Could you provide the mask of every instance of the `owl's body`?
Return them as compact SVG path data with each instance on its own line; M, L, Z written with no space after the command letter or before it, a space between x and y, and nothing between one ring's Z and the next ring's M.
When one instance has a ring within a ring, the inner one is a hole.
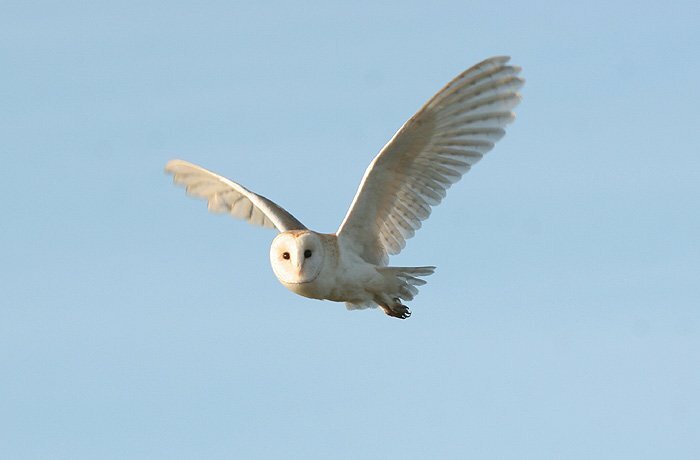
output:
M294 293L309 298L345 302L349 309L361 309L379 305L388 315L404 318L410 316L408 309L401 304L401 300L412 300L418 290L414 287L426 283L417 276L427 276L433 272L434 267L381 267L363 260L356 252L342 244L343 240L332 234L322 234L308 230L297 230L280 233L273 241L270 252L270 261L274 272L281 284Z
M165 170L174 175L174 182L186 186L188 194L206 199L211 212L225 212L254 224L277 229L280 233L271 243L270 260L275 275L286 288L301 296L347 303L348 310L380 306L387 315L403 319L411 315L402 301L412 300L425 281L420 278L432 274L435 267L388 267L389 255L399 253L421 224L446 195L447 189L484 156L505 133L504 127L514 119L513 109L521 100L517 91L524 82L518 75L520 68L507 65L508 57L494 57L477 64L459 75L434 96L410 119L403 125L369 165L345 218L335 234L321 234L309 229L282 207L234 182L183 160L171 160Z

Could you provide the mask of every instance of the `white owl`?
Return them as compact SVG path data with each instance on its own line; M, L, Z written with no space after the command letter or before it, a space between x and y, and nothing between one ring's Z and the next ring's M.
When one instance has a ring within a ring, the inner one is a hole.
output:
M410 310L401 302L412 300L418 292L417 287L426 283L421 277L432 274L436 267L387 267L389 255L398 254L422 223L446 195L446 190L486 154L505 133L504 127L514 119L513 109L520 101L518 90L525 81L517 76L521 68L508 65L509 57L492 57L463 72L436 94L411 118L398 131L373 160L366 171L346 216L335 234L323 234L310 230L280 206L232 181L185 161L172 159L166 166L165 171L173 175L175 183L185 186L188 194L206 199L210 211L227 213L259 226L275 228L280 232L271 243L270 261L277 279L292 292L310 298L345 302L348 309L361 309L379 306L389 316L404 319L410 316Z

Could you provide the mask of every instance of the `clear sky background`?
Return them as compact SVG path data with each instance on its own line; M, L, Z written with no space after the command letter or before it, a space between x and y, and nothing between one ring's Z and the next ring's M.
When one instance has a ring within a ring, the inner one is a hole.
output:
M218 458L700 458L700 17L699 2L408 1L404 2L5 2L0 5L0 210L0 457L9 459ZM162 171L167 160L180 157L217 171L284 205L311 229L332 233L342 220L366 166L395 130L452 77L480 60L499 53L511 55L527 80L517 119L499 145L459 183L392 264L438 266L411 306L413 317L401 322L375 310L348 313L343 305L297 297L277 283L267 260L274 232L206 212L205 204L187 197Z

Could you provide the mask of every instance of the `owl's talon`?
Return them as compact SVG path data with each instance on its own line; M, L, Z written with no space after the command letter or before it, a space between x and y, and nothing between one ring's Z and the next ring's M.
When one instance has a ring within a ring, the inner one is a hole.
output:
M387 315L393 317L401 319L406 319L410 317L411 313L408 307L400 303L398 299L394 299L396 302L396 304L390 307L386 306L382 306L382 308Z

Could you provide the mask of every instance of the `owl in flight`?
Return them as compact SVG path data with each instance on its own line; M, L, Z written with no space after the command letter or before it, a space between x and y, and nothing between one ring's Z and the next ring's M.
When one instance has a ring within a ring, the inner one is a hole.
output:
M433 273L434 266L408 267L388 267L389 255L398 254L431 212L445 198L447 189L484 156L505 133L504 127L514 119L513 109L520 101L519 88L525 83L518 75L521 68L508 65L509 57L492 57L461 73L436 94L402 126L368 166L344 220L335 234L322 234L309 229L282 207L234 182L193 164L180 160L167 162L165 171L174 176L174 182L185 187L188 194L208 200L209 211L229 214L255 225L277 229L279 233L271 243L270 260L275 276L288 290L306 297L346 303L348 309L362 309L380 306L388 316L404 319L412 315L403 302L412 300L426 280L420 279Z

